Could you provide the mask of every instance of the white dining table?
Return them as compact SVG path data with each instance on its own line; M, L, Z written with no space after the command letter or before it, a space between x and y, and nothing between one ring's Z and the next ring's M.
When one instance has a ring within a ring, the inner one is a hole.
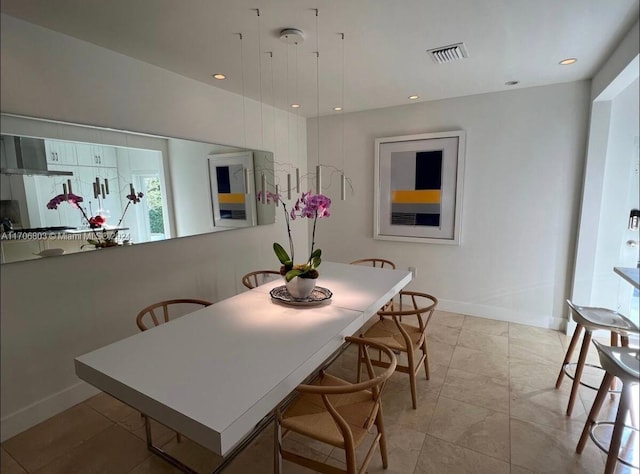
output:
M322 262L317 285L331 290L333 298L316 306L291 306L272 300L270 290L284 283L282 279L270 282L161 325L75 358L75 369L78 377L132 407L222 456L226 456L310 374L343 345L345 336L353 335L391 298L411 281L411 272L328 262Z

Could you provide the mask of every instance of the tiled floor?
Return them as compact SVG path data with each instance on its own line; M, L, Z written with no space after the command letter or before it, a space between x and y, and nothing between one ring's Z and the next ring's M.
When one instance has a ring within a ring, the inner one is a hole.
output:
M560 390L553 388L567 342L562 334L554 331L438 311L430 323L428 333L431 380L426 381L422 372L418 383L419 399L417 410L411 409L407 375L395 373L386 388L383 406L389 446L389 468L383 471L379 454L374 457L367 471L403 474L418 473L602 473L605 456L589 441L582 455L575 454L575 447L595 393L583 388L571 418L565 416L571 380L566 378ZM2 474L25 473L112 473L116 474L173 473L178 471L147 451L144 442L144 426L140 414L103 393L3 443L0 470ZM155 424L154 440L184 462L201 472L209 472L219 462L219 458L189 440L177 444L174 432ZM224 471L231 473L269 473L272 465L272 429L267 429ZM343 451L290 435L286 440L291 449L343 467ZM354 373L355 354L348 349L329 371L342 377ZM618 402L608 397L603 408L604 415L612 419ZM310 472L285 462L284 474ZM638 472L618 465L618 473ZM632 446L638 454L638 437ZM595 353L588 357L597 360Z

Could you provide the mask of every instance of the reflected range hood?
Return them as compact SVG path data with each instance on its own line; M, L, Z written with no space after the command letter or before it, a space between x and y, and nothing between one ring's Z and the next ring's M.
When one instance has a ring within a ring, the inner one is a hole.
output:
M2 168L0 168L0 174L13 175L32 175L55 176L73 176L73 173L68 171L57 171L49 170L47 165L45 143L44 139L6 135L0 135L1 144L0 142L2 157Z

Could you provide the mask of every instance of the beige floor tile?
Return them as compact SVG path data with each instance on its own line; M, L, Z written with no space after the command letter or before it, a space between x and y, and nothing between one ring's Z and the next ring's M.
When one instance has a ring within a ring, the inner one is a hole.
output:
M449 365L455 348L455 346L443 343L436 340L431 340L427 336L427 352L430 366L433 365L441 365L445 367Z
M90 439L84 442L62 456L38 470L36 474L84 474L89 473L112 474L119 474L126 473L142 462L149 454L144 443L118 425L113 425Z
M477 317L466 316L462 326L463 330L468 330L498 336L508 336L509 328L507 321L500 321Z
M463 447L448 442L432 436L427 435L415 469L415 474L424 474L428 473L449 474L509 474L509 464L505 462Z
M438 401L434 414L428 429L427 434L501 460L509 461L509 418L506 414L446 398L441 396Z
M571 417L565 415L570 393L566 390L559 390L552 388L540 389L511 383L511 394L510 413L511 417L550 427L560 431L567 431L580 434L584 426L587 415L581 403L576 401Z
M444 311L436 310L433 315L429 324L436 324L451 327L457 328L461 328L464 322L465 316L461 314L449 312Z
M527 340L523 339L516 339L510 338L509 343L509 357L513 359L519 359L533 361L542 364L549 364L559 369L564 359L565 352L562 348L560 343L554 344L550 344L542 343L534 344Z
M481 374L461 370L451 367L448 372L440 394L444 397L482 407L509 414L509 383L507 377L492 378Z
M413 472L425 438L425 434L397 426L386 429L387 441L388 463L388 468L384 469L382 463L381 455L378 446L366 471L370 473L404 474ZM330 458L339 461L344 466L345 457L343 449L335 448L331 453ZM362 462L370 445L369 443L363 443L357 453L357 458L358 464Z
M492 353L499 355L507 356L508 352L509 340L507 336L496 336L466 329L463 328L458 339L458 345L467 348Z
M541 344L546 344L556 346L563 350L561 336L564 337L564 334L556 330L541 328L513 323L509 323L509 338L518 340L527 341L534 345Z
M561 362L556 366L545 364L539 364L533 361L521 359L509 359L509 376L511 384L524 385L536 388L546 389L555 387L556 380L561 366ZM571 382L566 376L561 388L564 390L570 388Z
M222 462L222 458L198 444L183 436L180 443L174 438L162 447L163 450L191 468L198 472L211 472L216 466Z
M507 377L509 373L509 361L506 355L472 349L457 345L455 349L450 364L450 368L455 368L488 376L498 378Z
M180 474L183 472L174 467L166 461L151 453L143 462L138 465L126 474Z
M429 324L426 330L427 338L428 342L436 341L448 345L455 346L458 341L458 337L460 333L460 328L437 324Z
M139 412L135 411L119 423L119 425L131 432L140 439L146 442L146 431L143 417L141 417ZM176 438L176 432L153 420L150 420L153 444L157 446L163 446L172 440Z
M67 453L85 441L111 426L112 422L102 415L89 408L83 404L79 404L20 434L4 442L3 447L17 462L29 471L34 471L50 462L54 459Z
M3 448L0 455L0 472L3 474L22 474L28 472L22 468Z
M535 472L525 468L512 464L510 474L535 474Z
M384 422L387 429L393 429L397 427L422 433L426 433L428 427L436 405L439 394L439 389L429 390L425 390L422 383L418 380L418 398L417 407L414 411L412 407L408 384L408 380L405 381L407 385L404 390L394 392L384 393L382 405Z
M139 412L106 393L101 393L83 402L88 406L115 422L119 422L124 420L135 413L139 416Z
M512 464L524 467L535 472L556 473L603 473L604 463L599 451L592 443L588 443L581 455L576 454L575 450L579 436L559 430L515 419L511 419L511 460Z

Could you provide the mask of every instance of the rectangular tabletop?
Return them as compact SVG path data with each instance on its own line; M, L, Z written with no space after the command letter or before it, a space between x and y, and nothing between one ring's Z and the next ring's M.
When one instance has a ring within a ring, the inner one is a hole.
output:
M332 290L334 296L329 304L311 307L293 307L270 301L267 288L257 288L76 358L75 362L76 374L82 379L219 454L224 456L265 416L317 367L341 345L345 336L354 334L376 310L410 281L411 273L337 264L322 264L325 278L317 283Z

